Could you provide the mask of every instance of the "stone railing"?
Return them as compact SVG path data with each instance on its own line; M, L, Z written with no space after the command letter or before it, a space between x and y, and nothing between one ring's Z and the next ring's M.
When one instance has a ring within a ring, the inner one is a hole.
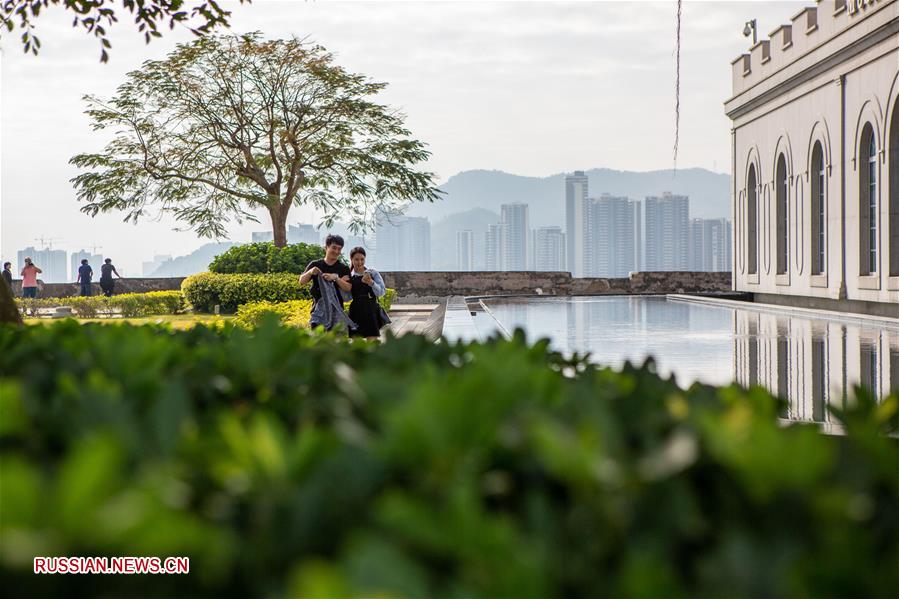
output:
M417 297L512 295L576 295L623 294L710 293L730 292L731 288L731 274L727 272L647 272L633 273L627 278L574 278L567 272L490 272L486 271L468 272L388 272L382 273L387 286L395 289L400 298Z
M574 278L567 272L501 272L481 271L471 272L439 271L435 272L411 271L407 272L382 272L387 286L394 289L400 298L505 295L564 295L702 293L726 292L731 290L731 276L729 272L633 272L629 278ZM115 294L181 289L182 277L169 278L134 278L116 279ZM40 297L68 297L78 295L80 291L79 285L72 283L45 284ZM14 281L14 293L21 297L21 281ZM99 283L93 283L94 294L100 294Z

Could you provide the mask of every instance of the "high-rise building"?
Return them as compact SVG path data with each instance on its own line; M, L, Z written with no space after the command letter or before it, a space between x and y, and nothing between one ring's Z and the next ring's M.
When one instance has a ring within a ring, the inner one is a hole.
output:
M565 211L566 225L565 229L566 243L566 262L568 270L576 277L584 276L584 262L587 230L586 213L588 202L588 179L583 171L575 171L573 175L566 175L565 180Z
M381 270L412 271L430 271L431 252L430 235L430 225L428 219L423 217L407 217L398 212L378 212L375 242L377 263L376 267Z
M297 226L289 225L287 233L287 242L291 244L300 243L304 243L318 246L321 242L321 237L314 225L308 224L298 224Z
M142 277L151 277L158 268L165 262L173 260L171 255L155 255L151 261L142 262Z
M14 270L17 276L24 265L24 257L31 257L34 264L43 271L38 277L43 283L64 283L70 281L69 277L67 259L67 252L64 250L54 250L50 248L39 250L33 247L29 247L17 253L18 264Z
M665 192L662 197L648 196L645 202L645 255L647 271L680 271L688 269L689 261L688 241L689 237L689 198Z
M321 243L321 237L314 225L298 223L297 225L288 225L286 235L286 240L288 244L303 243L318 245ZM257 232L251 232L251 240L253 243L262 242L269 242L273 241L273 231L259 231Z
M474 236L473 231L469 230L457 231L456 241L457 257L457 269L461 271L470 271L474 270Z
M584 258L585 276L600 277L625 277L632 271L636 270L637 250L637 203L625 197L617 197L604 194L599 198L592 199L588 204L587 215L587 239Z
M538 271L566 271L566 255L567 249L565 235L561 228L557 226L547 226L536 229L534 246L535 264L534 268Z
M505 236L505 225L501 224L489 224L487 232L485 236L485 270L490 271L496 271L505 270L504 260L503 243Z
M529 243L528 245L529 231L528 204L513 203L501 205L501 223L503 227L502 245L503 263L503 270L512 271L523 271L527 269L528 263Z
M717 219L692 219L690 225L690 239L689 244L690 250L689 269L697 271L731 271L731 252L732 230L730 221L724 217Z
M103 256L100 254L92 254L82 249L77 252L73 252L70 258L70 281L76 281L78 274L78 270L81 265L81 259L87 259L94 272L94 279L99 279L100 273L100 267L103 263Z

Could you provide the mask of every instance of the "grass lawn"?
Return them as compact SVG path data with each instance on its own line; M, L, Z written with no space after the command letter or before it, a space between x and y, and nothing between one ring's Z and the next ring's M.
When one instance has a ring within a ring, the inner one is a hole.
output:
M134 325L161 323L170 324L173 329L187 329L199 324L212 326L232 320L234 315L194 314L178 314L176 315L163 315L129 318L96 318L90 319L74 318L79 322L83 323L94 322L113 325L126 323ZM29 324L48 324L60 320L49 318L25 318L24 323Z

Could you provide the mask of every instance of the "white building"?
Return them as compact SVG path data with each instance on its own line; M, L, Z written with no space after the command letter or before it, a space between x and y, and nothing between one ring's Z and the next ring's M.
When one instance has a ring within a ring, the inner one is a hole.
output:
M565 235L559 226L545 226L537 228L534 235L535 271L561 272L566 270L566 253L567 249Z
M18 264L13 267L14 278L20 278L19 274L24 266L24 257L30 257L35 265L43 271L37 278L44 283L63 283L70 282L67 261L67 252L63 250L55 250L48 248L38 250L33 247L29 247L17 253Z
M730 220L723 218L717 219L691 219L690 224L689 257L689 270L696 271L729 271L731 266L732 228Z
M375 240L377 269L388 271L429 271L431 266L430 225L428 219L423 217L408 217L398 213L382 213L378 214ZM350 246L350 238L346 238L347 246ZM357 243L359 239L352 242Z
M688 271L689 213L689 198L665 192L662 197L647 196L645 200L645 270L650 271Z
M587 238L584 262L585 276L594 277L627 277L630 272L637 270L638 252L638 230L639 202L634 202L625 197L619 197L603 194L600 198L590 199L587 210Z
M808 305L897 316L899 299L899 0L825 0L803 9L733 62L733 94L724 107L732 122L734 246L733 289L754 293L758 301Z
M503 242L505 238L505 226L502 224L490 224L485 237L485 269L488 271L497 271L505 269L504 261Z
M503 258L503 269L510 271L525 271L528 267L529 259L529 241L530 233L529 224L528 205L521 203L513 203L501 205L501 221L503 234L501 243Z
M583 171L575 171L573 175L566 175L565 180L566 256L567 267L574 277L585 277L585 266L584 261L586 248L587 220L586 212L588 204L588 178Z
M457 231L456 241L457 251L457 269L461 271L474 271L474 235L472 230L464 230L462 231Z

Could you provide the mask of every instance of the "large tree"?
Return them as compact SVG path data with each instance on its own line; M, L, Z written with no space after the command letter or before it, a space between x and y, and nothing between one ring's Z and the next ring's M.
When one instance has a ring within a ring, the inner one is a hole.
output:
M110 100L87 96L89 114L95 129L111 131L114 137L101 153L78 154L70 162L86 171L72 179L84 212L92 215L108 211L124 211L126 221L135 221L154 208L170 214L203 237L223 237L228 221L256 220L254 213L263 209L270 217L276 246L285 246L287 216L293 205L312 205L322 213L328 226L337 218L346 219L353 231L368 230L377 211L390 212L411 201L432 201L438 197L432 174L413 168L430 155L423 143L411 138L400 113L373 99L386 85L340 68L324 48L297 39L265 40L258 32L239 36L210 36L179 46L164 60L147 62L131 73Z

